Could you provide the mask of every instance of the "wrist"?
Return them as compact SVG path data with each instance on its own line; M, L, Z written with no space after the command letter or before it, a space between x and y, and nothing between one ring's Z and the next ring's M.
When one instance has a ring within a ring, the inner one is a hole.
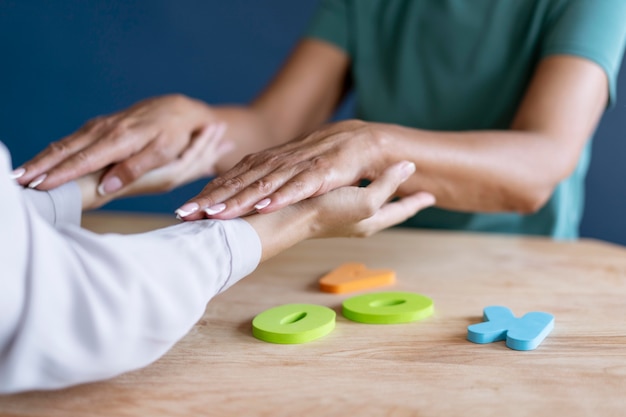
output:
M406 159L406 155L403 154L399 155L396 142L398 137L397 132L394 132L396 126L391 124L381 123L368 123L368 130L369 134L367 140L367 148L372 155L372 160L377 161L376 168L378 174L388 167L402 160Z
M405 156L399 157L398 152L394 152L395 146L396 136L393 131L395 125L380 123L368 122L355 119L341 122L340 130L349 134L349 138L352 143L350 146L361 161L362 170L361 174L366 178L371 179L375 178L389 166L406 158Z
M109 194L103 197L97 190L98 185L100 178L102 175L102 171L98 171L79 178L75 180L76 183L80 192L82 210L85 211L99 208L121 193Z
M215 112L213 107L204 101L200 99L185 96L181 94L177 99L185 102L185 107L191 107L195 116L195 124L199 127L215 122L216 120Z
M254 228L258 235L262 245L262 261L272 257L286 249L304 240L315 237L315 228L312 220L316 213L312 207L304 206L298 204L286 207L276 212L261 214L255 214L242 218L246 221Z

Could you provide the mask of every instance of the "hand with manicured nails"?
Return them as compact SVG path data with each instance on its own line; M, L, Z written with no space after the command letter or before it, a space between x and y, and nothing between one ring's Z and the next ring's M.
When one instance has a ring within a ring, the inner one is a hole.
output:
M223 141L223 135L226 128L224 124L211 125L196 136L185 151L175 160L161 167L152 170L143 175L129 185L114 192L104 194L98 190L101 186L101 180L104 170L85 175L77 180L82 192L83 204L83 210L95 209L116 198L155 193L172 190L177 187L212 174L212 167L223 155L232 149L232 143Z
M196 160L203 170L192 169L183 182L180 178L171 178L153 186L151 192L167 191L190 180L214 174L214 162L200 160L200 156L206 156L206 152L199 152L199 142L221 139L226 129L225 125L216 120L210 107L203 103L180 95L169 95L142 101L123 111L107 116L97 118L85 124L81 129L58 142L53 143L31 160L15 170L13 176L19 184L43 190L48 190L91 173L105 170L97 189L101 195L115 194L131 184L147 173L183 159ZM220 150L223 155L229 149L223 146Z
M327 125L300 139L244 157L237 165L208 184L199 195L191 199L177 210L178 215L187 220L195 220L203 218L207 215L212 218L227 219L241 216L255 210L262 213L269 213L308 198L318 196L339 187L354 184L363 179L375 179L386 167L396 161L386 161L379 150L370 124L359 121L351 120Z

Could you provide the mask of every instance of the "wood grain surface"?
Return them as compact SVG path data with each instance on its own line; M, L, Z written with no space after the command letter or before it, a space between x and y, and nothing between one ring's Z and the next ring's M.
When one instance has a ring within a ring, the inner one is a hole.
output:
M104 382L89 384L55 392L37 392L0 397L0 416L452 416L626 416L626 248L595 241L555 242L550 239L396 229L365 239L335 239L304 242L259 267L257 271L209 303L205 314L189 334L161 359L146 368ZM362 262L371 268L393 268L397 273L397 283L388 289L417 292L431 297L435 303L435 315L420 322L398 325L368 325L351 322L340 315L341 301L354 294L331 295L318 290L317 279L343 262ZM289 303L311 303L329 306L338 312L336 329L326 337L304 345L275 345L256 340L251 334L251 318L270 307ZM480 346L466 341L466 326L481 321L482 308L491 305L506 305L518 316L531 311L543 311L555 315L555 329L536 351L521 352L508 349L503 342ZM134 232L175 223L170 217L87 215L84 225L96 231Z

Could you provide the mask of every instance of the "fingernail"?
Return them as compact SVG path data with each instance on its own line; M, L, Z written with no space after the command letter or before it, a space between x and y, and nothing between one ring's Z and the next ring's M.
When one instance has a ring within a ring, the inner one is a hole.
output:
M46 178L47 176L47 174L42 174L29 183L28 186L29 188L33 189L40 185Z
M176 215L181 217L185 217L199 210L200 206L196 203L187 203L182 206L175 211Z
M211 215L217 214L223 211L226 207L227 206L223 203L220 203L205 209L206 214Z
M416 168L415 164L412 162L407 161L402 165L401 170L403 176L401 181L405 181L415 172Z
M98 193L102 196L113 193L121 189L123 185L121 181L118 177L114 176L106 179L99 185L97 189Z
M24 168L18 168L14 170L11 172L10 177L12 180L18 179L24 175L26 171Z
M258 210L262 209L266 207L271 203L271 199L267 198L266 198L262 200L255 205L254 208Z

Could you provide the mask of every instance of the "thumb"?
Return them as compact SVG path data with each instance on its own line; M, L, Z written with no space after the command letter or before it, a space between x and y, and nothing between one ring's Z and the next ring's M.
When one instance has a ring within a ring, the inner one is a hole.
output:
M414 163L409 161L401 161L389 167L377 178L370 183L366 188L367 192L372 198L375 203L378 207L382 206L396 191L399 186L409 178L414 173L416 168Z

